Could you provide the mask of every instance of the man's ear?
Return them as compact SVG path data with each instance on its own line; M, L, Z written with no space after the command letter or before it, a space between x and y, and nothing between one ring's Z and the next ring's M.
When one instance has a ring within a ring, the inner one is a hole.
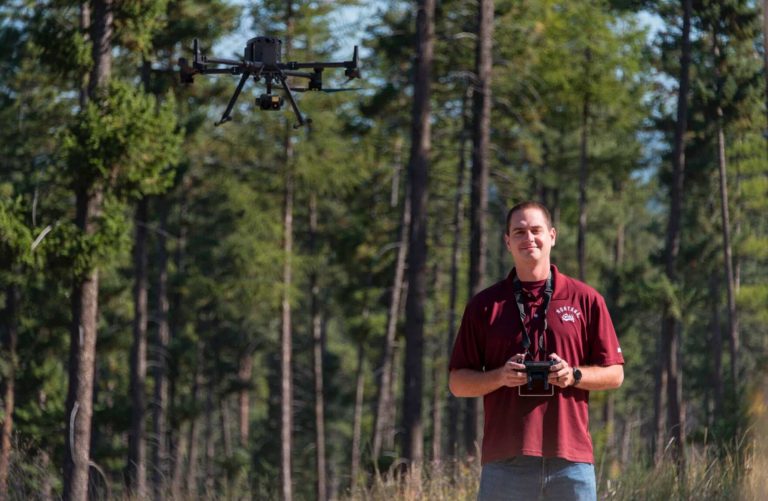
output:
M555 228L554 227L549 231L551 231L552 243L552 247L554 247L556 243L556 239L557 233Z

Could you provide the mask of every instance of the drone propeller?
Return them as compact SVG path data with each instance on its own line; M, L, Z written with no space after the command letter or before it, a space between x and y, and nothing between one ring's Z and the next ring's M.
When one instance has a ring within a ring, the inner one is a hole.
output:
M349 81L355 78L360 78L359 62L358 47L356 44L353 51L353 57L351 63L351 65L346 68L345 72L345 76L347 76Z

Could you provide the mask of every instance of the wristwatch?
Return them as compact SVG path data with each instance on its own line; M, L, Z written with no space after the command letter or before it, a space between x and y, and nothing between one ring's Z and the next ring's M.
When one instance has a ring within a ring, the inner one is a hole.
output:
M574 379L574 382L572 386L577 386L580 381L581 381L582 377L582 373L579 368L575 367L573 367L573 371L572 371Z

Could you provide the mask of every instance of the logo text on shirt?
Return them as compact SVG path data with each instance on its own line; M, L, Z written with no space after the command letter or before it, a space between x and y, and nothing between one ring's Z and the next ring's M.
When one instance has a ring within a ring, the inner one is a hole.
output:
M577 318L581 318L581 312L576 308L572 306L563 306L556 309L556 312L560 317L563 322L575 322Z

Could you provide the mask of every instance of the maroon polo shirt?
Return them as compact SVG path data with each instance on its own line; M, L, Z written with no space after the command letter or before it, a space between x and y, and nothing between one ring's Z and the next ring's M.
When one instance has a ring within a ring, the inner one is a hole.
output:
M519 455L562 458L570 461L593 463L593 447L588 428L588 391L573 387L562 389L554 386L554 397L520 397L517 388L502 387L484 396L484 412L485 416L482 455L482 464ZM534 359L545 360L549 354L556 353L574 367L593 365L606 366L624 363L619 343L603 297L589 286L565 275L552 266L554 292L547 313L547 328L545 333L543 318L539 313L543 291L542 282L523 284L527 329L531 337L531 352L539 347L538 337L544 335L544 350L534 352ZM511 356L524 351L520 316L513 289L514 269L507 278L480 292L467 305L454 346L449 369L468 369L487 371L501 367Z

